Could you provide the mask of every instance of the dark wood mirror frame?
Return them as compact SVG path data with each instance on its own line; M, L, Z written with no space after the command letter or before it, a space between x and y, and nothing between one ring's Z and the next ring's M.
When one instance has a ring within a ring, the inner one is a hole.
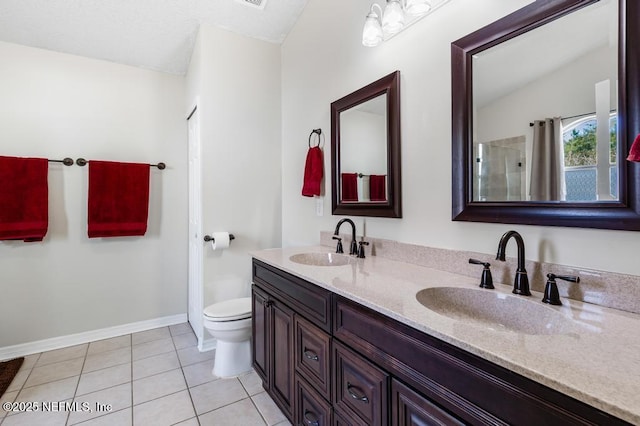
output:
M332 215L346 215L402 218L401 199L400 124L400 72L396 71L338 100L331 103L331 149L332 191ZM348 203L340 202L340 175L341 171L340 162L340 113L383 94L387 94L387 184L388 198L387 202L368 202Z
M537 0L525 7L451 44L452 85L452 220L465 221L630 230L640 230L640 164L625 161L634 138L640 133L640 24L640 0L619 0L618 109L618 138L619 201L577 203L563 202L473 202L472 197L472 92L472 55L531 30L580 8L596 2L598 0Z

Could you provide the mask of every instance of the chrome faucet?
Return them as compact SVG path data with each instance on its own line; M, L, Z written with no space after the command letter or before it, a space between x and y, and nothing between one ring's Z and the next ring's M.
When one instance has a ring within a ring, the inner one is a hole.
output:
M511 237L515 239L517 246L518 263L514 283L513 293L527 296L531 295L529 287L527 272L524 265L525 263L525 246L522 237L518 232L512 230L505 233L501 238L498 245L498 249L496 259L501 261L505 261L505 252L506 246Z
M350 246L350 255L357 255L358 252L356 238L356 230L354 222L348 218L344 218L339 221L336 226L334 233L334 238L339 235L339 230L342 224L346 222L350 224L352 229L352 240ZM340 241L338 246L341 247Z

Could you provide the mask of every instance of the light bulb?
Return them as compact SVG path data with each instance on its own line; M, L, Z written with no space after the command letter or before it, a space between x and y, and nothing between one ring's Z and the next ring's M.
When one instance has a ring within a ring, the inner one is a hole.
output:
M426 15L430 11L431 7L429 1L425 0L405 0L405 9L407 13L417 17Z
M363 31L362 42L363 45L369 47L374 47L380 44L383 40L383 33L380 21L379 15L374 11L374 7L378 7L382 14L381 8L375 3L371 8L371 9L365 20Z
M382 20L382 27L384 31L389 34L394 34L402 30L405 24L404 13L400 4L398 0L388 0L386 8L385 8Z

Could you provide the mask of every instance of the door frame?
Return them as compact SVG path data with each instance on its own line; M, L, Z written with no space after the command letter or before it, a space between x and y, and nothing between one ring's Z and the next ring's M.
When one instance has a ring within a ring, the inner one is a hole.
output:
M202 207L203 203L202 196L202 177L200 123L199 99L196 98L186 117L188 132L188 208L189 212L188 249L188 320L198 341L198 349L202 351L204 336L203 313L204 305L203 264L203 256ZM191 123L195 123L193 132L191 128Z

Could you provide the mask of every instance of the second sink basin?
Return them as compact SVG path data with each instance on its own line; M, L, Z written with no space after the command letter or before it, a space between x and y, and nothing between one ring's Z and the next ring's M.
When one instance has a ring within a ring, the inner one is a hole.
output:
M452 287L434 287L421 290L416 294L417 301L427 308L441 315L468 323L484 326L496 330L506 330L519 333L534 335L568 334L575 330L576 323L553 309L534 300L530 300L521 296L514 296L494 291Z
M313 252L309 253L302 253L291 256L289 259L293 262L306 265L317 266L342 266L355 263L355 260L351 257L345 255L333 253L326 253Z

